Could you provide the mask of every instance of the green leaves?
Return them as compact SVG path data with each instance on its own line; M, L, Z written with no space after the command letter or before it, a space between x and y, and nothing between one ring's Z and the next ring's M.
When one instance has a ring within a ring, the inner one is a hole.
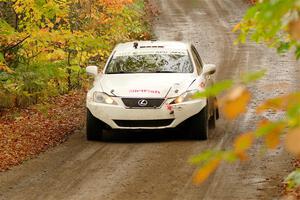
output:
M4 62L4 56L0 51L0 62Z
M240 135L236 138L232 149L221 151L213 150L204 152L194 158L192 163L200 165L200 169L194 178L201 182L219 165L220 160L233 161L247 159L247 152L257 140L261 140L265 143L261 146L268 149L275 149L283 142L287 151L298 158L300 155L300 92L291 94L267 100L256 108L257 114L262 118L255 129L248 133ZM242 21L233 28L233 32L239 31L239 36L236 42L246 42L247 37L256 42L265 42L268 46L277 48L278 53L285 53L294 48L295 50L296 59L300 59L300 21L299 17L300 7L299 0L262 0L257 2L253 7L249 8ZM197 97L203 97L212 96L221 93L222 89L228 89L233 88L225 97L226 106L222 110L226 117L226 112L229 119L234 119L240 114L246 111L245 106L249 101L249 97L244 86L265 76L265 70L249 74L243 75L239 81L235 81L240 85L234 88L232 82L222 83L214 88L210 88L206 91L197 95ZM300 186L300 169L297 169L288 176L285 181L290 189L294 189ZM272 119L274 114L284 115L284 117L272 121L265 119L265 116ZM222 100L220 106L222 107Z
M220 81L211 86L206 88L205 91L195 94L193 98L200 98L213 97L219 95L229 89L232 88L235 83L242 84L248 84L252 82L254 82L262 78L266 74L266 70L261 70L259 71L253 72L249 72L242 75L239 80L235 81L231 80L226 80Z
M285 181L288 185L289 190L290 189L297 188L299 185L300 187L300 169L298 169L294 171L290 174L288 176L285 180Z
M234 143L234 152L239 155L239 154L243 154L244 153L248 150L249 150L252 145L255 138L254 134L251 132L243 134L236 138L235 142Z
M192 164L199 164L207 162L207 160L211 159L214 155L215 156L219 154L219 152L211 150L206 150L208 151L205 151L198 155L191 158L189 162Z
M194 95L194 98L202 98L216 96L220 94L222 92L232 87L234 82L231 80L224 80L226 81L221 81L215 84L214 85L207 88L206 89L205 91L201 92L198 93Z
M252 83L250 82L254 82L264 77L266 73L266 70L260 70L262 71L253 72L242 75L241 79L242 81L242 83L247 84Z
M0 95L0 102L3 102L4 96L8 96L18 100L13 100L13 104L25 106L38 100L51 96L65 93L72 89L84 87L85 83L83 72L83 67L91 63L99 65L105 60L116 43L131 40L142 40L147 36L148 28L143 18L144 12L144 0L138 0L96 0L92 1L86 0L77 1L65 0L5 0L9 6L9 10L14 14L5 14L5 20L0 18L0 88L4 88L5 94ZM12 21L7 19L12 17Z
M6 21L0 18L0 36L1 34L6 35L10 35L15 33L15 32L14 28L9 25Z
M277 52L281 54L281 53L285 53L290 50L291 47L291 43L289 42L280 42L278 48L277 47Z
M300 35L299 31L299 23L296 16L300 9L297 0L275 0L271 1L261 1L249 9L240 23L238 27L234 28L235 31L238 30L240 31L240 35L238 39L239 42L244 43L248 37L252 40L256 42L264 42L271 47L276 47L279 53L284 53L291 49L292 47L296 47L295 53L297 58L299 58L299 47L296 41L298 41Z

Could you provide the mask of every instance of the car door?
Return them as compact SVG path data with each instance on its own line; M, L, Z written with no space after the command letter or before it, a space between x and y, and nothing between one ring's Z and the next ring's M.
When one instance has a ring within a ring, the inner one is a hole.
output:
M193 58L195 62L198 75L200 76L202 74L203 68L204 65L200 56L196 48L192 45L191 47L192 53ZM208 100L208 106L209 114L211 117L214 113L214 109L215 105L214 106L215 98L216 97L209 97ZM213 75L208 75L204 77L205 81L205 88L212 86L214 84Z

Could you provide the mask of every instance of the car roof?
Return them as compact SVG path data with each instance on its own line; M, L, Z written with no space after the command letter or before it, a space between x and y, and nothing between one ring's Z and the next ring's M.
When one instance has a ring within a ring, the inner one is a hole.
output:
M187 50L189 46L189 44L187 43L176 41L137 41L133 42L121 43L115 47L115 51L125 51L140 50L144 49L142 50L160 49L165 49L169 50L170 49L183 50Z

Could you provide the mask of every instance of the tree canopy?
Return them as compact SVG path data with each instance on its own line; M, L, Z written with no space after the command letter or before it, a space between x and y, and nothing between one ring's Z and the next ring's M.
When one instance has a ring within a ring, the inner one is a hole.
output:
M0 96L0 107L4 107L34 103L41 97L64 92L75 87L81 87L83 83L82 80L83 73L82 68L89 64L96 64L98 65L104 61L115 44L121 41L126 41L134 39L141 39L149 37L147 25L144 19L144 2L140 0L50 0L0 0Z

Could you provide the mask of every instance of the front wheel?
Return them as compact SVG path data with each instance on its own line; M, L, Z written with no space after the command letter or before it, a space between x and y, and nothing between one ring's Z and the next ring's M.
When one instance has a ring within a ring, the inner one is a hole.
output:
M207 106L205 106L201 111L190 119L189 127L188 127L190 135L193 139L200 140L207 140L208 138L208 131L209 127L208 120L208 115Z
M216 123L218 115L218 110L214 108L213 113L213 115L209 118L208 122L210 130L211 129L215 129L216 127Z
M87 140L91 141L100 140L102 139L102 133L103 129L99 120L93 116L89 109L87 111L86 131L86 134Z
M210 130L211 129L215 129L216 127L216 122L219 118L219 112L217 98L215 98L214 101L213 109L212 113L212 117L211 115L208 121L209 125Z

